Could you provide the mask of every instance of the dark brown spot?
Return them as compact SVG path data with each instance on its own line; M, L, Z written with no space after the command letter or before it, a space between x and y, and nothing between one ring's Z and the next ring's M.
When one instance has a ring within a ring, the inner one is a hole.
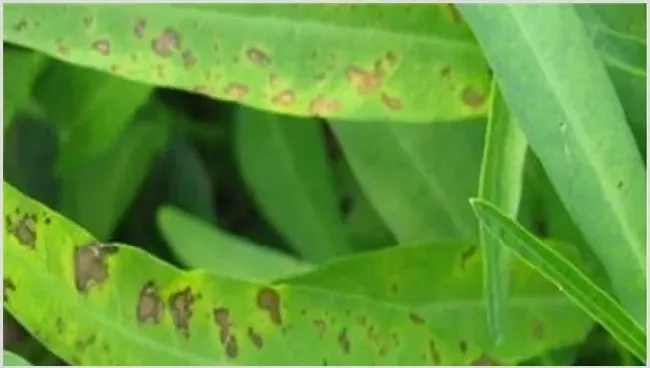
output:
M466 105L472 108L479 108L483 106L486 100L486 96L478 92L471 87L466 87L463 92L462 99L465 104Z
M94 19L92 16L85 16L83 19L83 21L84 27L88 29L89 28L93 25Z
M322 338L327 328L327 324L325 320L321 319L317 319L313 321L313 323L318 333L320 338Z
M261 349L263 346L263 340L261 336L255 332L253 328L249 326L248 331L248 336L252 343L256 348Z
M230 313L228 309L222 307L214 310L214 321L217 325L219 329L220 342L224 347L227 355L231 358L236 358L238 354L238 346L236 338L231 332L232 324L230 320ZM251 330L253 329L249 329L249 335Z
M543 324L538 321L533 321L531 325L531 333L532 337L536 340L541 340L543 339L545 334Z
M293 91L289 90L286 90L282 92L273 97L272 102L273 104L285 107L289 107L293 104L295 100L295 96Z
M234 359L238 356L238 347L237 340L235 336L231 335L226 344L226 352L227 356Z
M143 286L140 292L137 307L137 317L139 323L148 324L157 324L161 321L164 308L164 304L155 285L152 281L148 281Z
M402 109L403 107L402 101L396 98L390 96L385 93L382 93L381 96L382 101L385 106L389 109L393 111L398 111Z
M338 342L342 349L344 354L349 354L350 350L350 341L347 334L347 329L343 328L338 335Z
M136 20L133 31L135 35L138 39L142 39L145 35L145 31L147 23L145 19L141 18L137 20Z
M483 354L471 363L472 366L497 366L501 365L500 363L485 354Z
M280 308L280 297L277 291L273 289L267 287L260 290L257 297L257 303L258 307L262 309L267 311L272 322L278 325L283 325L282 316Z
M323 117L337 112L340 108L340 104L338 101L322 97L318 97L318 98L312 101L310 105L310 113L315 116L319 116Z
M467 352L467 343L463 340L462 339L459 343L459 347L460 351L462 354L466 354Z
M20 32L25 29L28 25L27 21L23 20L21 20L12 26L12 27L14 31L19 32Z
M111 45L109 41L104 39L103 39L95 41L92 45L93 49L100 53L101 54L107 56L111 53Z
M74 252L75 278L75 284L76 288L79 292L86 293L92 286L100 284L107 280L109 276L108 270L107 259L108 255L114 254L117 250L117 246L110 244L92 243L88 245L77 247Z
M422 317L415 313L409 313L409 317L412 322L416 324L424 324L425 322L425 321Z
M183 64L186 69L191 69L197 63L197 59L196 58L191 51L187 50L182 53Z
M71 49L60 40L57 40L56 44L57 46L57 50L60 54L65 56L69 55Z
M435 365L440 365L441 362L440 355L437 349L436 349L434 341L430 341L429 346L429 351L431 359L431 362Z
M15 237L21 245L34 249L37 241L37 215L23 214L18 223L14 224L9 216L5 218L7 229L7 231Z
M249 48L246 52L247 59L258 66L267 67L271 64L271 58L263 51L257 48Z
M186 287L186 288L171 295L168 302L170 306L175 327L180 332L187 338L189 338L189 323L192 316L192 306L197 297L192 294L190 287Z
M4 277L3 280L3 302L7 302L9 297L9 294L15 291L16 289L15 283L14 283L12 279L8 277Z
M466 269L466 265L470 258L474 256L475 255L477 250L477 246L473 245L463 251L460 256L461 265L461 269L464 270Z
M447 5L449 8L450 13L452 21L455 23L462 23L463 21L462 16L454 4L447 4Z
M47 217L44 219L44 223L47 225L49 225L51 222L51 218Z
M359 95L366 95L372 93L380 87L383 81L384 74L380 66L376 64L374 71L366 71L356 66L352 66L347 69L346 74L347 80L356 88Z
M80 352L81 354L88 347L96 342L96 337L95 335L91 335L90 337L84 340L78 340L76 343L76 350Z
M242 99L247 95L248 91L248 87L242 84L235 83L231 83L225 88L225 92L227 95L227 97L233 100L238 101Z
M56 329L58 334L62 334L65 330L65 324L62 318L61 317L57 317L56 322Z
M152 39L152 49L158 56L163 57L168 57L172 56L175 51L181 48L181 41L179 33L174 29L168 26L159 37Z

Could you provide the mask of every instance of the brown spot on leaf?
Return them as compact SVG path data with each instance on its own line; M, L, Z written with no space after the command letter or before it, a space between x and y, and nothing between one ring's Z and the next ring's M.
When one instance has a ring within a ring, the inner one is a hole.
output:
M321 319L317 319L313 321L313 323L318 333L320 338L322 338L327 328L327 324L325 320Z
M7 228L7 231L15 237L21 245L34 249L37 241L37 219L36 214L32 215L25 213L15 225L13 223L8 215L5 219Z
M85 16L83 19L83 21L84 27L88 29L89 28L93 25L94 19L92 16Z
M280 297L277 291L271 288L265 287L260 290L257 297L257 304L259 308L268 312L269 316L273 323L277 325L283 325L280 303Z
M294 103L295 99L295 95L293 91L289 90L286 90L282 92L273 97L272 102L273 104L285 107L289 107L290 106Z
M347 69L346 74L347 80L356 88L359 95L366 95L372 93L380 87L383 81L384 74L380 66L376 64L374 71L366 71L356 66L352 66Z
M246 52L246 56L248 60L255 64L259 66L266 67L270 66L271 62L271 58L263 51L257 48L251 47Z
M398 111L402 109L403 107L402 101L396 98L390 96L385 93L382 93L381 96L382 101L385 106L389 109L393 111Z
M350 341L347 334L347 329L343 328L338 335L338 342L342 349L344 354L349 354L350 350Z
M145 19L141 18L137 20L136 20L133 31L136 38L141 39L144 37L147 23Z
M441 362L440 355L437 349L436 349L434 341L430 341L429 346L429 352L433 365L440 365Z
M91 335L91 336L84 340L78 340L75 345L77 351L81 353L91 345L93 345L96 341L96 337L95 335Z
M182 47L179 33L173 28L167 27L160 36L153 39L151 45L153 50L158 56L163 57L168 57L172 56L174 52Z
M462 99L465 104L466 105L472 108L479 108L483 106L486 100L486 96L478 92L471 87L466 87L463 92Z
M76 288L79 292L86 293L92 286L100 284L107 280L109 276L107 261L108 256L117 252L117 246L110 244L92 243L88 245L77 247L74 252L75 278L75 284Z
M446 66L441 69L440 74L443 79L449 81L451 76L451 68L450 66Z
M148 324L157 324L161 321L164 308L164 304L155 285L152 281L148 281L143 286L140 292L137 307L137 316L139 323Z
M12 26L13 31L20 32L25 29L28 25L27 21L23 20L21 20Z
M15 283L14 283L12 279L8 277L4 277L3 280L3 302L7 302L9 297L10 293L15 291L16 289Z
M624 183L621 181L620 180L617 184L617 189L619 189L619 190L623 188Z
M70 51L70 50L69 46L65 45L61 40L57 40L56 44L57 48L57 53L58 51L61 55L65 56L69 55Z
M180 332L187 338L189 338L189 323L192 316L192 306L196 299L196 295L192 294L191 287L186 287L186 288L173 294L169 298L169 302L175 327Z
M238 354L238 346L236 338L231 332L231 328L232 324L230 320L230 313L228 309L222 307L214 310L214 321L217 325L219 329L220 342L224 347L227 355L231 358L236 358Z
M330 99L323 97L319 97L312 101L309 108L311 113L315 116L324 116L335 113L340 109L340 104L338 101Z
M388 51L385 56L385 58L388 67L392 68L396 66L398 59L394 52Z
M183 64L186 69L191 69L197 63L197 59L196 58L191 51L187 50L182 53Z
M471 363L472 366L497 366L501 365L500 363L485 354L483 354Z
M44 219L44 223L47 225L49 225L51 222L51 218L47 217Z
M93 49L100 53L101 54L107 56L110 54L111 50L111 45L109 41L104 39L103 39L95 41L92 45Z
M544 327L541 322L537 321L533 321L531 325L531 333L532 337L536 340L541 340L543 339L545 334Z
M422 317L415 313L409 313L409 317L412 322L416 324L424 324L425 322L425 321Z
M398 295L399 293L399 285L395 282L391 284L390 289L391 293L395 295Z
M261 336L255 332L253 328L249 327L247 333L248 331L248 336L252 343L256 348L261 349L263 346L263 340Z
M65 330L65 324L62 318L61 317L57 317L56 322L56 329L58 334L62 334Z
M245 85L237 83L231 83L226 87L225 92L229 98L237 101L243 99L248 93L248 87Z

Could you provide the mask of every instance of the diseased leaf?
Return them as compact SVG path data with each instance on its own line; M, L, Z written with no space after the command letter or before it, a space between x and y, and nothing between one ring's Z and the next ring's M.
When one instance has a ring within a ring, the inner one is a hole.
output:
M171 115L166 115L163 107L154 101L131 121L119 139L103 154L85 160L72 170L65 173L61 180L62 192L59 209L70 218L80 223L98 239L104 241L108 240L146 176L154 157L164 149L169 139L172 121Z
M117 142L136 112L146 101L153 89L149 86L129 81L96 71L60 62L53 62L44 72L35 86L35 96L47 118L59 127L61 138L62 148L57 165L62 172L71 170L86 160L95 158L105 153Z
M538 156L568 211L607 270L617 295L639 324L645 324L646 302L646 250L645 246L646 216L645 169L613 87L583 26L573 7L561 5L495 6L473 5L460 5L460 9L474 30L489 59L509 107L518 120L532 149Z
M490 113L488 118L483 159L479 187L479 197L490 200L500 207L504 212L516 217L518 213L523 183L523 176L527 147L527 142L516 121L508 109L496 82L493 82ZM484 289L486 294L488 325L494 340L497 344L501 339L501 329L508 323L505 308L508 294L509 274L509 255L503 251L494 238L482 227L479 232L481 244L484 250Z
M10 47L3 43L3 126L5 130L11 125L17 111L31 98L32 86L41 71L50 59L40 53L20 48Z
M22 357L10 351L4 349L3 354L3 366L31 366L32 364Z
M477 116L485 113L485 101L489 87L487 66L471 33L451 5L443 4L414 4L406 6L383 4L290 4L281 6L266 4L136 4L127 7L95 4L55 5L46 4L28 5L10 4L4 10L4 40L40 51L62 60L157 86L177 88L276 112L302 116L318 116L368 121L427 122ZM422 73L433 76L422 83Z
M4 183L4 267L5 308L50 350L73 365L313 365L324 364L339 365L362 364L393 365L464 365L483 356L480 347L452 339L432 322L437 318L439 310L411 308L309 287L286 285L267 286L220 277L204 271L182 272L138 249L127 245L98 243L83 229ZM565 324L575 326L578 315ZM561 322L566 315L562 313L554 316Z
M512 365L553 348L574 344L582 341L593 324L587 316L550 283L529 267L516 259L508 267L511 273L511 285L505 309L509 322L503 330L503 341L498 345L493 345L490 337L486 317L486 306L483 296L483 268L482 249L475 243L449 243L403 246L352 256L326 265L311 272L278 281L279 284L302 285L350 295L360 295L375 301L413 307L435 316L429 322L432 327L449 337L450 341L458 341L458 347L477 345L494 361L507 365ZM571 248L554 243L555 248L575 259L575 254Z
M482 121L465 121L452 124L404 125L380 123L330 124L359 183L371 202L399 243L406 244L463 240L477 238L477 223L467 202L468 198L476 195L479 175L485 127Z
M270 114L257 110L243 107L235 113L237 159L244 179L262 213L278 230L293 248L311 262L321 262L351 252L338 208L332 173L327 161L321 127L316 120L307 121L297 118Z
M592 317L596 320L622 344L628 348L638 358L645 361L646 353L646 334L644 329L611 297L594 283L574 265L569 261L530 234L489 202L478 199L473 199L472 204L480 220L493 235L505 246L555 284L569 297Z
M157 217L159 227L166 240L176 255L189 267L193 269L203 269L225 277L257 282L268 282L309 270L311 266L292 257L281 253L273 249L258 245L210 225L173 207L164 207L159 210Z

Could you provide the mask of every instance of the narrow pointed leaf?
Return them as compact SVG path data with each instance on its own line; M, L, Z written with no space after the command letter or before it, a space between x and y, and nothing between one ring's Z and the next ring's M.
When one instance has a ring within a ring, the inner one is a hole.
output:
M493 82L490 113L488 119L479 189L479 197L489 200L498 205L504 212L516 218L522 191L523 175L527 146L527 142L516 121L508 109L496 82ZM504 252L490 233L481 227L480 232L480 239L484 252L485 271L484 284L488 307L487 312L489 326L493 337L497 344L501 338L501 331L508 322L504 306L508 297L509 270L508 266L509 260L508 254Z
M485 51L509 107L518 120L532 149L540 159L562 201L591 246L606 268L617 295L628 310L640 324L645 324L646 302L646 249L645 245L646 223L646 174L642 158L637 149L623 110L604 66L574 8L568 5L499 5L493 6L466 4L459 7L470 24Z
M503 246L509 249L551 281L587 313L604 327L617 340L626 347L638 358L645 361L646 357L646 334L643 328L621 307L619 303L601 289L572 263L529 233L489 202L478 199L472 199L472 205L479 219L499 242Z

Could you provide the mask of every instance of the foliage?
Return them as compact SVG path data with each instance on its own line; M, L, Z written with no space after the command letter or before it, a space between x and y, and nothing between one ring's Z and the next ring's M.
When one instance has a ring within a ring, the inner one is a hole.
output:
M4 246L4 308L31 337L5 346L5 361L52 365L52 356L69 365L338 365L635 364L645 361L646 235L646 63L645 5L311 4L149 4L117 5L13 4L4 6L5 111ZM50 358L41 357L25 344L41 344Z

